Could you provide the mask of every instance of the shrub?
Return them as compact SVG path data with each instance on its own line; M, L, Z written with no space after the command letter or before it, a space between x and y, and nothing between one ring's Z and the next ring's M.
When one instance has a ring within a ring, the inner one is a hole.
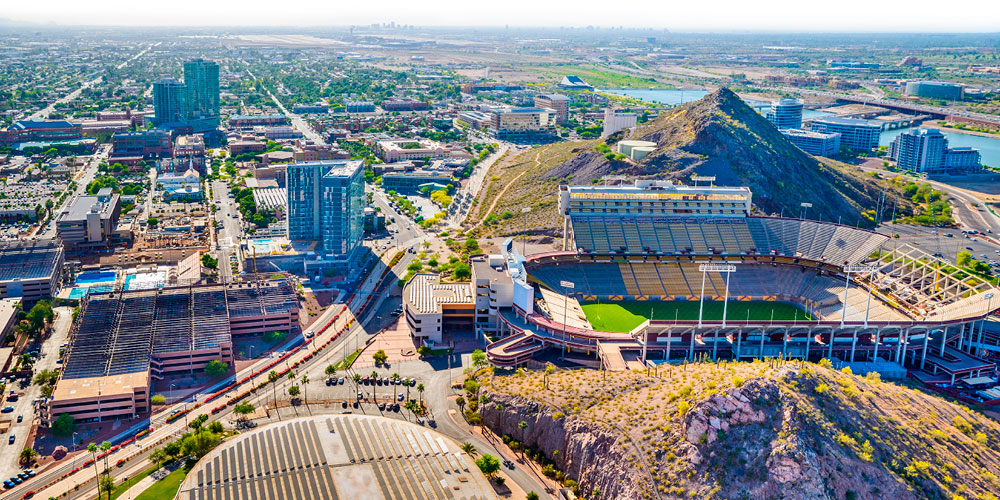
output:
M677 411L679 416L683 418L690 409L691 405L687 400L683 400L679 402Z
M830 389L829 385L825 384L820 384L815 387L815 392L818 394L824 395L828 394Z

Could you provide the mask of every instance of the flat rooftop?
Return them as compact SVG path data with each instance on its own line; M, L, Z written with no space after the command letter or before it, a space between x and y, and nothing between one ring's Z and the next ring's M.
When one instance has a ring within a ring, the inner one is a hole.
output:
M85 220L88 213L95 206L99 207L100 212L103 217L109 216L114 206L114 202L119 198L119 194L111 194L107 198L99 195L89 195L77 197L65 212L61 220L64 221L81 221Z
M62 257L63 251L62 246L55 240L33 240L29 241L15 240L0 240L0 282L18 280L50 278L53 274L58 272L56 265Z
M404 297L408 304L420 313L434 313L439 311L441 304L474 304L474 299L471 284L467 282L457 283L442 283L439 276L435 274L418 274L413 277L406 287Z
M338 500L383 500L400 499L423 500L454 499L497 500L497 496L470 456L460 450L460 444L432 430L405 421L377 416L337 415L298 418L265 426L229 439L200 460L181 485L176 498L180 500L281 500L295 498Z

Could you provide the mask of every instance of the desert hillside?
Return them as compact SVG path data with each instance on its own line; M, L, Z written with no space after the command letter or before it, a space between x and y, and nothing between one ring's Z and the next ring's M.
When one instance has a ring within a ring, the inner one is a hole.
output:
M494 377L480 388L490 401L479 409L487 426L535 451L539 460L552 464L551 473L575 482L582 496L619 499L674 498L821 499L996 499L1000 466L1000 424L984 415L921 391L881 380L876 375L859 376L814 364L757 362L751 363L698 363L662 368L648 376L643 372L609 373L588 370L560 371L548 376L536 371Z

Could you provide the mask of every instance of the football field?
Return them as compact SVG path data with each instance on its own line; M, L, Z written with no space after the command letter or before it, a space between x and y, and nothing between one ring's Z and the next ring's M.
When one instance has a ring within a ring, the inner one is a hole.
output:
M617 332L628 332L640 324L646 319L661 320L698 320L699 302L693 301L675 301L671 302L653 301L643 302L631 301L625 302L599 303L595 302L581 303L582 308L593 328L598 331ZM753 321L782 320L805 320L812 319L798 305L781 302L755 301L729 301L726 313L727 320L736 323L749 319ZM704 319L719 321L722 317L724 303L707 300L704 304Z

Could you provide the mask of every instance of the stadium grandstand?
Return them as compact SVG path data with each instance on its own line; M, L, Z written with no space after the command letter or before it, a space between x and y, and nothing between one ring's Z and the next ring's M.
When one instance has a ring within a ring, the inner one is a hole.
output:
M281 500L288 499L445 500L494 500L498 497L471 457L462 451L458 443L434 431L406 421L375 416L349 415L328 415L298 418L268 425L229 439L198 461L181 485L175 498L179 500Z
M79 317L71 331L63 369L48 406L48 418L53 419L66 412L79 422L129 418L149 410L152 383L177 375L202 370L212 360L233 363L233 336L261 334L272 331L291 331L298 327L298 304L294 290L284 281L256 281L239 284L215 284L166 287L160 289L127 291L120 287L112 292L92 294L81 299Z
M0 240L0 298L20 298L29 302L53 296L58 290L64 259L63 245L57 240L46 239L42 240Z
M502 320L497 340L487 347L488 360L501 367L525 364L554 347L559 357L584 365L623 370L683 359L828 358L912 375L927 382L954 383L956 379L992 374L996 368L983 357L990 346L983 342L984 320L1000 306L996 287L908 245L901 245L882 234L853 227L812 220L750 216L751 193L747 188L684 187L667 182L641 181L629 186L560 187L560 210L565 219L564 251L522 256L509 240L503 247L504 263L514 285L513 306L496 311Z

